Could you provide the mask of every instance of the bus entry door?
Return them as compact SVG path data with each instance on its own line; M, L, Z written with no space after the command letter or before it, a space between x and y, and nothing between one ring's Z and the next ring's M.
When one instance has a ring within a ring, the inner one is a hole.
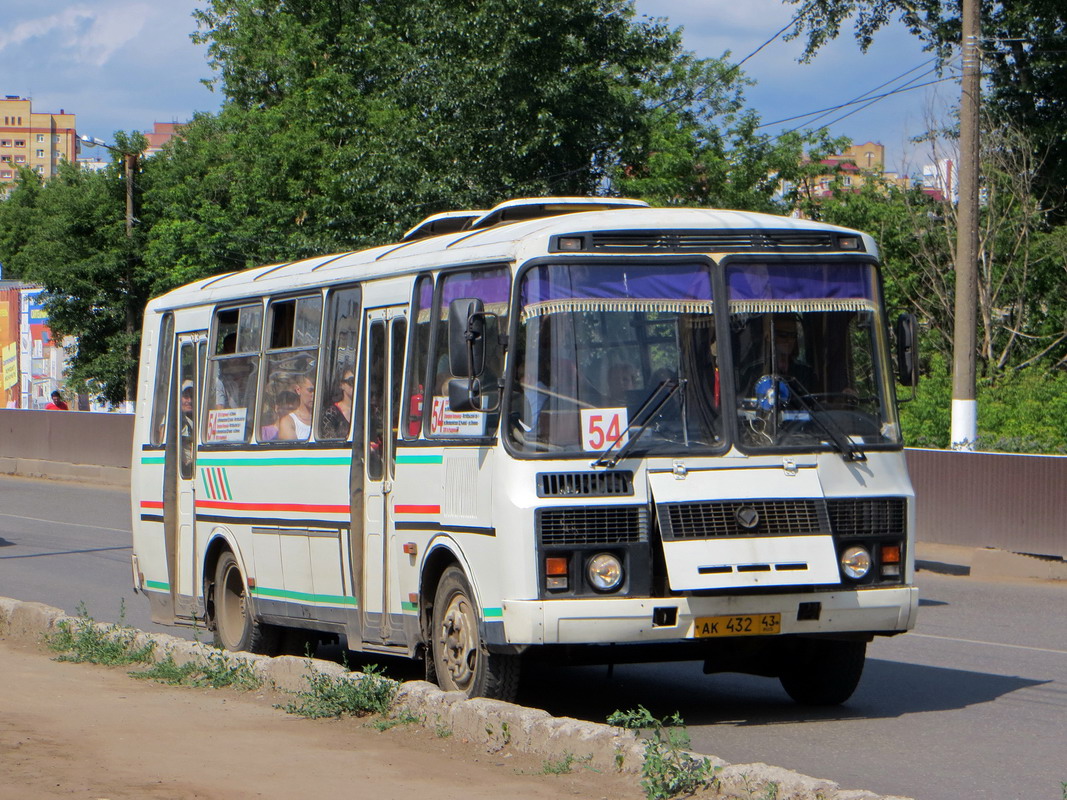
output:
M206 339L204 332L177 334L175 352L177 356L175 390L171 399L170 427L167 436L167 478L174 488L173 492L166 492L164 514L166 532L168 575L175 615L180 618L192 618L197 612L198 580L195 513L196 489L196 459L202 366Z
M395 536L390 511L390 498L394 473L394 449L399 407L406 333L406 320L403 307L368 309L365 314L366 353L363 385L365 389L364 481L365 491L361 606L362 612L362 637L365 642L389 643L401 634L402 628L391 621L391 613L400 614L398 581L394 562Z

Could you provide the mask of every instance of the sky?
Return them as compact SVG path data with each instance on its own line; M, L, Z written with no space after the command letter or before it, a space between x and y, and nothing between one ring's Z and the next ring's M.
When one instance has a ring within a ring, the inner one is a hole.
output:
M41 7L33 3L7 4L0 36L0 94L32 98L34 111L76 113L78 132L113 142L113 131L151 130L153 122L186 121L197 111L215 112L222 98L200 82L212 77L204 48L190 42L196 26L191 14L204 0L52 0ZM902 27L882 31L867 54L862 54L849 32L820 52L810 64L797 63L803 42L772 41L742 67L757 84L746 89L746 101L769 123L847 102L916 67L903 81L922 74L931 66L922 66L930 57ZM719 57L729 49L735 61L751 54L791 20L799 7L779 0L637 0L638 14L666 18L674 26L684 28L684 46L702 57ZM824 117L818 124L830 124L831 133L860 143L870 140L886 145L888 168L913 175L926 159L923 150L907 144L909 138L922 132L933 108L938 115L959 96L957 85L950 82L895 94L834 123L835 119L859 106L851 106ZM803 119L767 127L774 134L804 123Z

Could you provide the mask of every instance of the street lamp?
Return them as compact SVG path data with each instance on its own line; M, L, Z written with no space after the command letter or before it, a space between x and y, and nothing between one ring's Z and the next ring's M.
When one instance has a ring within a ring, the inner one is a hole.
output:
M126 235L128 239L133 239L133 226L136 220L134 212L134 177L138 167L139 153L126 150L107 144L98 138L82 135L79 140L88 147L102 147L123 156L126 186ZM136 317L132 304L133 283L132 267L127 276L126 328L127 338L127 359L126 392L127 408L132 411L132 395L136 380L136 364L133 343L136 325Z
M101 147L122 155L124 159L126 186L126 236L132 238L135 219L134 208L134 178L138 165L139 154L109 145L100 139L86 135L82 135L78 138L86 147Z

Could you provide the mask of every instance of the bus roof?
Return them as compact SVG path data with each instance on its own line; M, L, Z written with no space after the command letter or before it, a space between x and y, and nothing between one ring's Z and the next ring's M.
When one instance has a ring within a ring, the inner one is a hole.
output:
M750 212L697 208L652 208L640 201L628 201L618 207L598 210L564 211L551 215L421 237L363 250L256 267L209 277L176 289L150 302L153 310L209 303L291 289L430 270L454 265L514 262L549 253L551 247L561 236L583 244L570 254L638 254L760 252L768 254L851 250L877 254L877 246L869 235L845 228L807 220ZM525 203L553 204L565 198L539 198ZM586 202L610 204L615 199L585 198ZM500 206L478 219L494 214Z

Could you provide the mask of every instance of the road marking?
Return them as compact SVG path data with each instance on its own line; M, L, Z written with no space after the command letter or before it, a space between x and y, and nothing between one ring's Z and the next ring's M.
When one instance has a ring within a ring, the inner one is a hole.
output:
M1061 655L1067 655L1067 650L1063 650L1008 644L1004 643L965 639L927 634L919 633L912 631L909 636L925 638L947 641L982 645L993 646L1022 650Z
M99 530L122 533L130 533L130 529L116 529L108 527L97 526L79 523L66 522L48 519L37 518L20 515L16 515L0 513L0 517L33 521L61 525Z

